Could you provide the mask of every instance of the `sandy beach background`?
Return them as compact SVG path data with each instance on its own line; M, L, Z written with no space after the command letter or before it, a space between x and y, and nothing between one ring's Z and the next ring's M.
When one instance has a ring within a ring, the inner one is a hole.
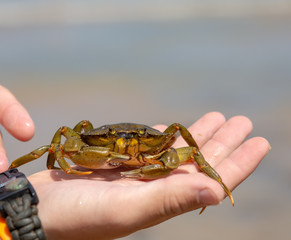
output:
M88 119L96 126L108 123L123 122L137 122L152 125L159 123L168 124L178 121L187 127L208 111L220 111L228 118L234 115L246 115L253 121L254 130L251 136L264 136L271 142L272 150L253 174L233 192L237 206L233 209L227 200L217 207L209 207L203 215L193 212L182 215L152 228L141 231L122 239L126 240L185 239L266 240L290 238L291 194L291 163L290 159L291 129L291 95L291 1L173 1L108 1L29 1L0 1L0 83L10 89L29 111L36 125L35 138L25 143L15 140L1 128L10 161L42 145L48 144L58 127L63 125L72 126L81 120ZM45 168L45 156L39 160L21 167L27 175Z

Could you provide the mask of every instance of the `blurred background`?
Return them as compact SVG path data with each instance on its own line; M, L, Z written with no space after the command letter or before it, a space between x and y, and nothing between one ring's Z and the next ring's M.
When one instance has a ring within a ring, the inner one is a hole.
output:
M290 187L291 179L290 146L291 122L290 97L291 83L291 1L285 0L191 0L126 0L122 1L108 0L82 1L70 0L44 0L8 1L0 0L0 83L10 89L29 111L36 125L36 134L32 140L25 143L17 141L1 128L10 161L42 145L48 144L58 127L64 125L73 126L82 119L90 119L96 127L105 123L136 122L151 125L159 123L168 124L176 122L189 126L208 111L220 111L228 118L234 115L246 115L253 121L254 130L251 136L264 136L271 142L272 150L252 175L233 192L237 207L232 208L228 200L215 207L209 207L201 217L196 211L184 214L152 228L144 230L122 239L126 240L185 239L225 239L248 240L284 238L290 237L291 195ZM24 166L20 169L29 175L46 167L44 157L33 163Z

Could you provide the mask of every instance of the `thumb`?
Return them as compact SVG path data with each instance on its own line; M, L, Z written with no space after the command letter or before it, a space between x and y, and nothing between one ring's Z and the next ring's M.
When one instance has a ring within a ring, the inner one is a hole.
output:
M150 225L155 225L161 222L181 214L201 208L205 206L211 205L215 205L219 204L220 200L219 195L216 194L215 189L220 187L218 183L201 173L184 174L183 173L179 174L174 174L163 179L152 182L152 184L159 185L156 189L156 191L152 191L146 195L151 196L150 199L155 199L154 204L151 201L151 205L147 213L149 216L153 216L154 219L150 219Z

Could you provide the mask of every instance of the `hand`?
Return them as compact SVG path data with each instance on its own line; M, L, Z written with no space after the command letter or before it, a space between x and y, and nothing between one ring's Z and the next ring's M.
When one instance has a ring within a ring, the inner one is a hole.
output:
M186 164L181 166L169 176L157 180L145 181L121 178L118 169L110 170L98 170L89 176L78 176L70 175L58 170L47 170L34 174L29 178L36 190L40 199L39 208L39 215L49 239L110 239L125 236L141 229L150 227L180 214L200 208L204 206L217 204L225 198L225 193L219 184L202 173L192 164ZM218 172L231 191L253 172L270 148L269 143L263 138L257 137L244 141L252 129L252 124L248 118L240 116L234 117L226 122L224 116L216 112L206 114L189 128L197 142L205 158ZM173 147L180 147L186 145L180 137ZM158 126L158 130L164 130L165 126ZM230 202L228 207L232 207Z
M33 122L25 109L17 100L9 90L4 87L0 85L0 124L3 125L8 132L19 140L26 141L32 138L34 134L34 130L35 130ZM8 166L8 162L5 149L3 143L1 132L0 133L0 172L7 170Z

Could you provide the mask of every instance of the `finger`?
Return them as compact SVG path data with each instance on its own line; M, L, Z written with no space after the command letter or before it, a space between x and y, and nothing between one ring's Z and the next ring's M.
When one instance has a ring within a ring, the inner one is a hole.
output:
M221 113L217 112L211 112L209 113L208 113L203 116L191 126L188 129L197 143L200 149L216 132L225 122L225 118ZM176 148L184 146L187 146L187 144L183 139L182 137L179 137L174 145Z
M148 213L148 217L157 214L153 219L150 219L151 224L156 224L167 219L180 214L203 206L217 204L224 199L225 194L219 183L201 173L196 174L180 174L172 175L166 178L157 180L149 183L147 186L154 185L158 188L151 188L151 190L143 195L152 196L150 199L155 199L154 203L161 203L159 204L151 204ZM224 180L225 184L232 190L253 172L260 162L270 149L269 143L266 139L257 137L247 141L237 148L227 159L217 166L217 170ZM146 187L141 188L146 191ZM140 203L144 201L136 201ZM155 189L157 192L152 190Z
M250 139L245 142L239 147L226 159L219 164L216 168L217 171L221 176L225 184L228 186L231 191L250 175L257 167L261 161L270 150L270 146L268 142L265 138L260 137L256 137ZM219 185L217 185L217 189L213 191L219 194L219 198L223 199L224 195L223 191Z
M217 112L212 112L208 113L203 116L192 125L188 128L189 132L190 132L200 148L210 139L213 135L225 122L225 118L221 113ZM182 137L179 137L176 142L174 146L174 147L179 148L177 147L187 146L187 144L183 139ZM167 127L166 125L157 125L153 126L160 131L164 131Z
M2 172L6 170L7 170L8 166L8 161L5 149L3 144L2 135L0 131L0 172Z
M201 207L198 196L200 191L209 193L208 199L206 200L207 204L218 204L218 199L215 193L208 189L209 181L212 185L211 179L202 174L175 174L162 179L158 179L154 181L148 182L142 186L131 186L126 190L126 194L123 194L123 201L119 204L120 214L114 219L116 220L129 223L128 226L142 228L152 226L185 212ZM125 210L123 204L133 206L132 208ZM140 222L142 218L142 226L139 226Z
M21 105L9 90L2 86L0 86L0 124L2 124L9 133L18 139L24 141L31 139L33 137L35 128L33 122L25 108Z
M232 153L236 148L242 144L242 143L251 132L253 128L252 123L247 117L241 116L237 116L228 120L213 136L201 149L201 151L208 162L214 167L220 162Z

